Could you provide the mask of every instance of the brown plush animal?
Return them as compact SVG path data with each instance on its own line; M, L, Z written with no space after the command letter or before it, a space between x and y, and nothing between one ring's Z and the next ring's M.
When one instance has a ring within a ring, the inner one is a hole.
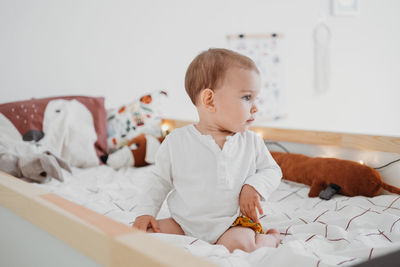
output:
M360 195L370 197L379 195L382 189L386 190L393 193L400 194L400 188L386 184L382 179L381 175L374 169L365 165L352 161L333 158L314 158L299 154L284 153L278 152L271 152L271 154L281 168L283 173L283 179L285 179L311 186L309 193L309 197L317 197L319 193L332 183L340 186L340 194L348 196L355 196Z
M106 164L116 169L132 166L139 167L154 163L155 157L157 150L161 143L164 139L164 137L156 137L149 135L141 134L129 141L127 145L112 153L101 157L102 161Z

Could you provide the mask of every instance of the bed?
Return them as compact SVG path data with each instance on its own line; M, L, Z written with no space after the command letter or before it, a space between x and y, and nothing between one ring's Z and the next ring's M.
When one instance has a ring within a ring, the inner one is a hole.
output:
M371 198L360 196L351 197L336 195L329 201L308 197L309 186L284 180L263 207L265 214L261 219L264 228L278 228L282 239L279 248L262 248L248 254L238 249L232 253L222 246L212 245L193 237L162 234L144 234L133 229L135 198L140 190L145 175L153 166L137 168L123 168L117 171L107 166L103 165L98 167L72 168L72 174L65 172L63 184L54 179L44 184L30 184L4 173L0 173L1 234L9 238L1 238L0 266L21 266L27 264L31 266L71 266L162 266L352 266L400 250L400 195L384 194ZM378 165L400 157L400 137L374 136L261 127L253 127L254 131L270 142L270 149L280 149L277 145L284 146L293 152L315 155L333 156L356 160L362 159ZM382 175L392 184L398 179L399 169L394 163L390 168L383 169ZM175 120L163 120L169 130L185 125L190 122ZM168 209L164 204L157 218L168 217Z

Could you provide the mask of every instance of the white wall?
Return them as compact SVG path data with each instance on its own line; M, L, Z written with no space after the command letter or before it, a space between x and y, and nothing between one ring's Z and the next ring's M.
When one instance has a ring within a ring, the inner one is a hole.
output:
M196 113L184 91L183 83L186 67L197 53L210 47L223 47L227 45L225 36L232 33L262 33L279 32L285 34L285 74L287 118L278 122L263 124L282 127L400 136L400 0L361 0L361 14L356 17L330 17L330 0L201 0L167 0L128 1L72 0L67 1L55 0L0 0L0 102L58 95L77 94L106 96L106 107L114 107L128 102L135 97L152 90L165 89L170 93L170 104L166 114L170 117L195 120ZM324 95L315 95L313 88L313 50L312 33L322 11L332 31L332 81L330 90Z

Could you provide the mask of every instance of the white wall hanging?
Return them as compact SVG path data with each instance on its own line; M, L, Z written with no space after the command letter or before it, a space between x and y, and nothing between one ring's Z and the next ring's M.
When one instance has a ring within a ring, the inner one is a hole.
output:
M326 92L329 88L330 78L330 48L331 34L330 30L328 26L325 22L321 21L315 26L313 35L314 43L314 89L317 94L321 94Z

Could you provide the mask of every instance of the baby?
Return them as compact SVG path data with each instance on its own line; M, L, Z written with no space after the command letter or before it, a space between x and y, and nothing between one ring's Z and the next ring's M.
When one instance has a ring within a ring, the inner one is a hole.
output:
M144 191L135 210L138 216L135 221L133 227L149 232L157 232L192 236L216 244L223 244L231 253L236 249L251 252L261 247L277 247L280 241L280 236L278 230L270 229L264 235L258 216L264 214L260 202L266 200L279 184L282 176L281 170L269 153L261 137L247 129L253 121L257 109L255 101L260 89L260 79L259 72L253 61L247 57L226 49L209 49L196 57L187 69L185 80L185 89L198 111L199 119L197 124L185 126L172 131L163 142L158 150L149 187ZM156 220L155 217L167 195L167 201L171 218Z

